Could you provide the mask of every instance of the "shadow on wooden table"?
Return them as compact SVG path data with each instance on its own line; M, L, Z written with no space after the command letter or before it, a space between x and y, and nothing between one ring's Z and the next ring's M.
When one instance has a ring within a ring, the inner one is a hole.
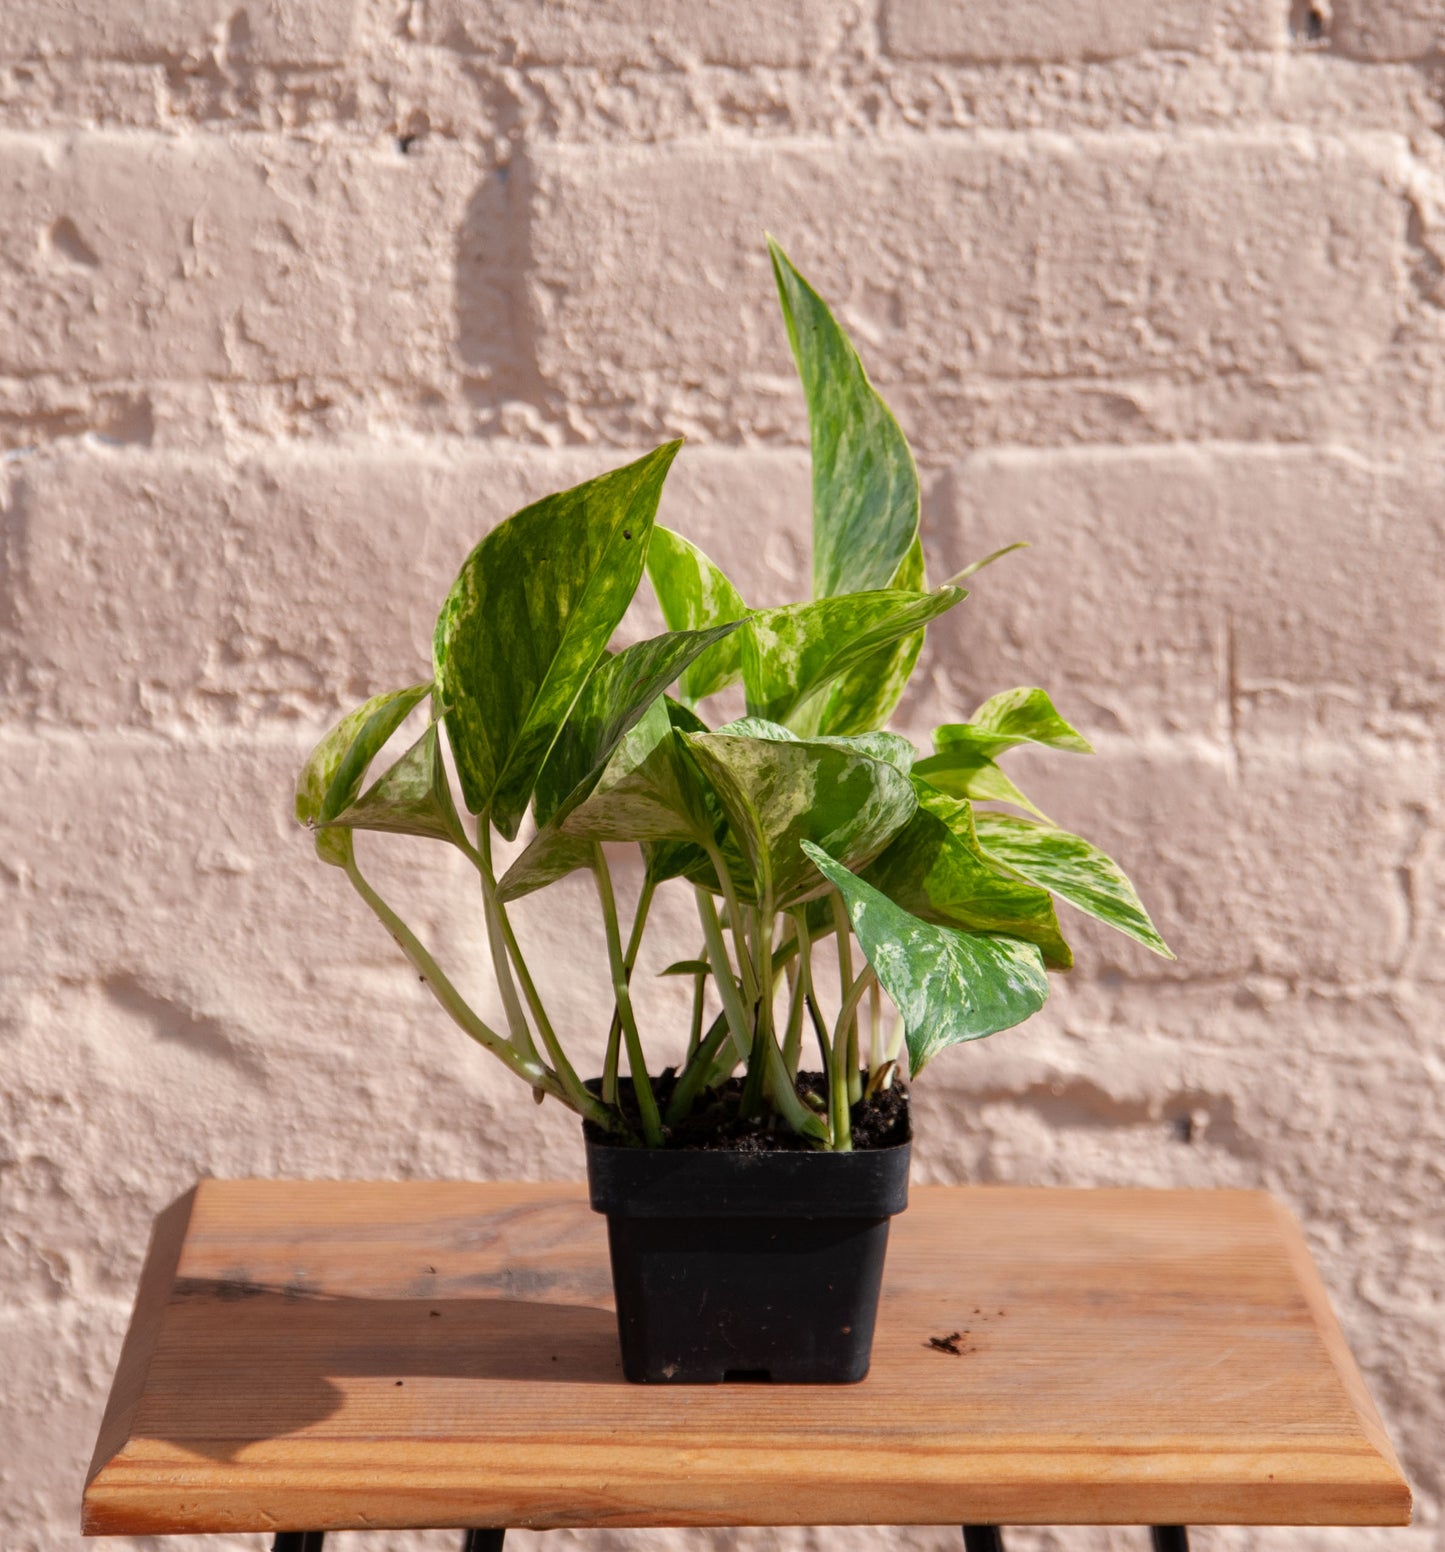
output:
M133 1437L165 1440L210 1458L232 1459L249 1443L318 1428L345 1407L351 1429L363 1415L372 1415L380 1432L404 1423L408 1431L445 1431L463 1391L471 1392L468 1409L474 1412L476 1383L623 1384L614 1314L609 1308L503 1297L375 1299L315 1294L224 1279L181 1279L165 1314L165 1334L147 1377L148 1404L142 1404ZM499 1410L508 1406L505 1388L495 1396Z

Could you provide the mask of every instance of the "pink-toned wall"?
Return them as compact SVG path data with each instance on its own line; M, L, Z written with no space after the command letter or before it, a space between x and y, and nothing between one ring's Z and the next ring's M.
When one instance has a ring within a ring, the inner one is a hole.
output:
M288 786L303 751L345 705L425 672L431 613L469 544L522 502L686 432L663 515L710 548L758 603L781 601L804 584L808 501L805 426L761 245L768 227L836 303L919 451L934 576L1015 537L1031 538L934 637L903 724L918 735L1011 684L1044 684L1100 751L1026 765L1047 812L1101 839L1133 873L1180 956L1171 966L1081 925L1081 966L1032 1025L942 1058L919 1087L918 1179L1269 1186L1297 1211L1419 1495L1412 1531L1201 1534L1204 1549L1439 1548L1445 1448L1445 1055L1441 1043L1441 681L1445 420L1445 11L1437 0L1013 0L5 0L0 6L0 549L0 1544L8 1552L74 1548L80 1484L152 1213L200 1173L575 1176L581 1161L569 1117L528 1100L449 1025L288 817ZM521 918L562 1023L592 1052L603 1024L601 949L581 890ZM480 964L474 900L429 851L395 882L452 963ZM549 1546L727 1547L731 1536L554 1536ZM742 1548L873 1547L876 1535L743 1535ZM1139 1534L1071 1532L1015 1545L1126 1548ZM453 1547L436 1535L348 1540L357 1549ZM899 1548L957 1548L956 1529L890 1536ZM681 1016L655 985L644 994L653 1027Z

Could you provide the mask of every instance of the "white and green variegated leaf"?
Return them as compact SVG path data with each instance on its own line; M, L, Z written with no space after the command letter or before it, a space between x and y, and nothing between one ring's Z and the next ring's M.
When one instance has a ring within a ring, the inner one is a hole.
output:
M665 701L658 697L621 740L600 776L580 800L555 814L510 866L498 885L502 901L518 898L592 862L594 844L611 841L642 843L645 848L662 843L691 844L685 862L696 863L703 838L710 839L720 819L694 766L673 727Z
M647 555L647 572L670 631L698 631L743 619L747 612L745 603L731 582L706 554L683 537L659 525L653 528ZM683 672L678 690L685 702L692 704L736 681L741 676L741 641L730 634L719 639Z
M675 631L636 643L603 659L593 671L566 720L537 779L533 808L539 828L575 809L596 784L622 739L665 690L712 648L737 630L740 622L731 621L700 630Z
M770 238L769 248L786 328L801 380L809 414L813 493L813 593L815 598L888 588L917 535L919 516L919 481L911 452L894 416L869 382L856 351L824 302Z
M1082 753L1093 753L1090 743L1056 711L1048 695L1040 688L1020 688L997 694L983 703L966 723L941 725L934 733L935 748L942 753L956 748L969 749L990 757L1022 744L1033 744Z
M943 588L930 592L879 591L818 599L811 603L755 612L741 631L744 684L749 714L788 724L801 734L815 733L826 703L822 693L842 676L872 658L878 651L917 631L967 596L961 589Z
M821 732L853 735L884 727L901 698L924 644L924 631L920 629L881 649L840 677L829 691L817 721ZM887 586L892 590L920 592L927 588L922 542L917 536Z
M470 851L453 799L440 748L439 724L432 722L421 736L365 793L330 821L329 825L441 839Z
M916 1076L938 1051L956 1043L976 1039L1019 1024L1043 1006L1048 996L1047 977L1039 947L1010 937L980 935L926 922L907 912L819 848L805 842L804 848L818 870L842 893L853 929L872 968L903 1018L912 1074Z
M910 774L917 759L917 748L903 735L885 731L874 731L851 735L818 735L811 741L858 752L891 765L905 775Z
M917 805L912 783L896 766L842 743L799 740L782 728L749 736L724 731L686 735L687 744L722 805L731 830L751 868L754 897L782 911L809 898L822 888L800 845L804 840L826 846L858 867L872 859L908 820Z
M944 794L975 801L1008 803L1042 819L1046 818L991 757L968 744L959 744L918 761L914 767L914 774Z
M977 811L975 818L978 840L986 853L1017 873L1167 958L1175 957L1160 936L1127 876L1110 857L1081 837L1046 824L1041 824L1010 815Z
M430 682L374 696L341 720L319 742L299 772L295 795L296 819L316 831L315 840L318 857L334 866L345 866L350 839L343 834L318 829L347 807L357 797L369 765L413 709L433 690Z
M976 839L972 806L966 799L950 798L920 780L914 782L920 808L876 860L862 871L862 878L896 904L922 920L974 932L1006 934L1039 945L1047 968L1063 970L1072 967L1072 955L1061 933L1050 893L989 858Z
M697 839L670 838L644 841L641 847L648 878L654 886L673 878L684 877L717 893L719 888L711 860ZM691 755L681 743L674 743L674 755L685 766L687 790L698 796L715 840L726 854L735 854L736 849L727 830L726 820L714 794L698 772ZM711 731L707 724L691 707L668 697L665 703L670 725L675 734ZM746 871L738 854L738 873Z
M464 563L438 618L433 647L439 696L466 804L473 813L486 812L503 836L514 837L539 773L562 727L633 596L642 573L662 484L680 443L671 442L631 464L524 508L484 538Z

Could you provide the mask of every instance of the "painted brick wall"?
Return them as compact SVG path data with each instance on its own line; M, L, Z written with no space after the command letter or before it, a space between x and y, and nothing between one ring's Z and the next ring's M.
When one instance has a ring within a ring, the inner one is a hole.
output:
M6 0L0 7L0 908L0 1544L9 1552L75 1548L79 1487L151 1215L199 1173L575 1176L579 1150L566 1114L532 1107L451 1028L287 818L288 783L305 748L344 706L425 666L431 612L477 534L525 501L686 432L664 508L766 604L804 581L808 492L803 419L760 241L770 227L840 308L919 451L934 575L1020 536L1036 547L982 577L968 605L940 627L903 721L917 734L1005 685L1043 683L1100 745L1097 758L1029 768L1047 811L1101 838L1131 869L1181 957L1171 966L1081 926L1081 965L1034 1024L941 1061L920 1089L919 1179L1270 1186L1297 1210L1419 1494L1410 1532L1202 1534L1205 1549L1440 1548L1445 1428L1445 1056L1441 1043L1441 675L1445 470L1445 12L1438 0L1109 0L782 0ZM563 1024L589 1052L601 1034L601 950L578 956L589 901L573 888L521 921ZM446 957L478 963L461 875L430 854L393 880ZM727 1547L731 1536L557 1536L548 1546ZM752 1549L875 1546L875 1535L744 1535ZM1017 1537L1018 1547L1126 1548L1138 1537L1106 1532ZM355 1538L357 1549L452 1547L433 1536ZM900 1548L956 1548L943 1527L894 1537ZM653 1023L681 1016L665 992L644 984Z

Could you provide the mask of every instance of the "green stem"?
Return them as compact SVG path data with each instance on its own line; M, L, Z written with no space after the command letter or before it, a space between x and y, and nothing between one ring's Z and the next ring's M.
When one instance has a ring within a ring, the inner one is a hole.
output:
M698 1095L706 1086L719 1053L730 1041L730 1032L725 1014L720 1013L714 1020L707 1033L699 1043L681 1072L665 1113L666 1124L671 1127L678 1125L691 1111Z
M624 966L629 986L656 883L650 877L645 875L624 957ZM608 1104L615 1104L622 1029L620 1013L615 1006L608 1036L602 1084L602 1097Z
M833 1059L830 1086L830 1107L835 1148L841 1151L851 1151L851 1131L850 1110L854 1100L843 1064L848 1060L850 1041L849 1031L850 1023L856 1028L856 1010L874 975L870 966L865 968L847 989L835 1028L833 1040Z
M746 1062L749 1058L752 1041L752 1023L744 1009L711 893L701 886L695 886L695 896L714 979L723 1005L739 1060Z
M765 900L752 914L750 929L757 958L759 993L753 1039L749 1057L748 1072L740 1108L741 1115L747 1119L762 1114L765 1092L774 1085L767 1082L772 1075L768 1052L777 1050L773 1030L772 931L773 915L770 902Z
M535 1059L538 1053L511 974L505 931L502 925L502 909L496 897L496 882L491 863L490 820L484 812L478 819L478 847L470 854L480 874L484 901L485 920L495 976L501 996L512 1041L519 1050Z
M603 913L616 1005L627 1046L629 1065L646 1141L649 1147L662 1147L663 1141L660 1118L647 1071L641 1041L632 1007L611 878L601 844L593 842L593 869Z
M594 1097L587 1093L580 1099L565 1092L555 1076L535 1057L520 1053L512 1043L490 1028L469 1006L412 931L364 879L349 848L344 866L352 885L396 941L439 1003L468 1036L501 1060L509 1069L534 1088L554 1096L605 1130L616 1130L616 1118Z
M692 1017L688 1045L685 1057L685 1063L691 1061L701 1044L706 975L700 973L694 976L694 992L692 1008Z
M869 990L869 1011L870 1049L869 1068L870 1074L880 1069L886 1059L884 1055L881 1007L881 988L875 978Z
M840 983L840 993L846 1002L849 990L854 983L851 948L851 926L841 894L833 891L832 904L836 927ZM856 1103L862 1096L861 1064L855 1002L849 1016L846 1032L847 1037L844 1063L849 1103ZM835 1054L838 1049L835 1037Z
M774 1109L795 1132L825 1146L830 1143L830 1132L826 1122L803 1102L788 1074L777 1042L770 1034L766 1042L765 1058L767 1069L767 1092Z
M784 1033L783 1048L784 1063L791 1075L796 1079L801 1059L802 1036L805 1008L801 977L794 977L791 985L787 1020Z
M798 947L799 963L795 971L790 971L790 994L789 1011L783 1046L784 1063L795 1079L801 1060L802 1032L806 993L811 984L805 980L804 962L809 958L811 948L806 921L806 906L790 912L790 920L793 931L791 942ZM778 961L775 955L775 970Z
M744 992L749 1002L756 1002L759 993L757 981L748 951L742 913L731 877L727 869L720 849L714 841L706 850L718 876L733 934Z
M505 941L525 997L549 1057L564 1087L574 1096L589 1093L566 1054L547 1014L524 958L503 904L498 901L498 912Z
M818 1042L825 1080L830 1078L832 1069L831 1050L828 1034L814 994L812 975L811 940L806 922L805 907L798 914L799 984L802 1000L808 1013Z

